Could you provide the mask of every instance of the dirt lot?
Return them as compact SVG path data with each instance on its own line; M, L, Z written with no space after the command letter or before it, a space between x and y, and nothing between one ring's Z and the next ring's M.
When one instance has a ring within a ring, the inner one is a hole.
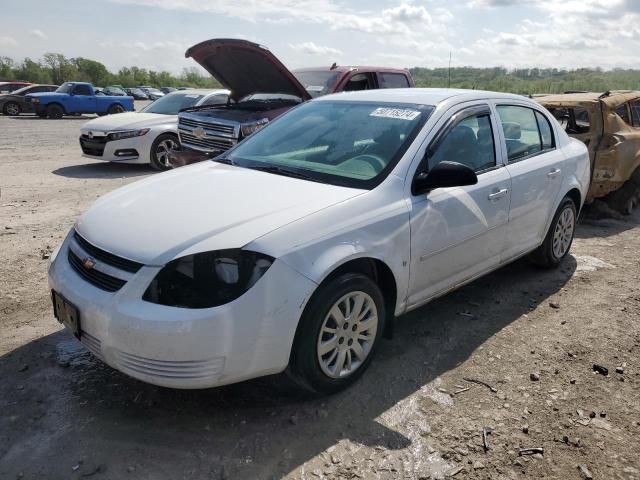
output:
M83 211L101 194L152 173L148 168L105 164L81 158L77 142L78 128L85 119L48 120L0 117L0 479L199 479L338 478L353 479L441 478L472 479L548 478L586 479L590 471L594 479L640 479L640 214L621 220L590 220L581 224L571 257L559 271L540 271L522 260L398 320L395 339L385 342L368 372L353 388L327 399L298 398L285 390L277 377L207 391L178 391L150 386L127 377L99 363L64 331L52 316L46 281L47 257ZM543 447L544 454L520 455L520 448ZM608 376L592 372L594 363L609 368ZM483 429L487 430L488 451L483 447ZM484 381L490 388L464 379Z

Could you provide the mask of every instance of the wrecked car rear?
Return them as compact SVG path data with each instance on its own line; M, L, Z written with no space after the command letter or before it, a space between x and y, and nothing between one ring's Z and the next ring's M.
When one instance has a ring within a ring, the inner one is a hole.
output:
M541 104L548 109L561 124L569 135L582 141L588 147L591 163L592 176L587 201L609 196L610 204L614 208L628 214L637 202L640 185L640 91L615 91L602 93L581 93L544 96L536 99Z

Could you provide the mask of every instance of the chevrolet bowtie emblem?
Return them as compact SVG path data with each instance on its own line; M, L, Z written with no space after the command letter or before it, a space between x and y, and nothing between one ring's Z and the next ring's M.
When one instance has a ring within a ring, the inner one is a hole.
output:
M202 138L206 136L206 134L205 130L201 127L196 127L192 132L193 135L197 138Z
M90 257L86 257L82 262L82 265L87 269L93 269L95 266L95 260Z

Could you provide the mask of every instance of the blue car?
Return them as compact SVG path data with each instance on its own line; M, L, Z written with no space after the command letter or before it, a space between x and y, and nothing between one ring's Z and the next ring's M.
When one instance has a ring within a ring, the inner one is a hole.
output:
M61 119L64 115L92 113L101 115L121 113L127 111L134 111L134 98L129 96L113 96L101 94L97 94L92 84L83 82L65 82L55 92L30 94L26 96L25 101L32 104L37 115L43 118Z

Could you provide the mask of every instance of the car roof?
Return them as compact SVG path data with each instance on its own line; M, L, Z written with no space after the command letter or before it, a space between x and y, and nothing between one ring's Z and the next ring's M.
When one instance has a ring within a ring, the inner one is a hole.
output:
M581 103L585 103L589 102L593 103L597 103L602 99L607 101L607 103L622 103L636 98L640 96L640 92L631 90L612 90L606 95L600 92L592 92L568 94L561 94L549 95L535 99L542 103Z
M429 105L437 105L445 101L455 97L459 102L490 99L496 99L513 100L521 102L526 102L535 105L533 101L520 95L478 90L453 89L439 88L401 88L397 89L378 89L338 93L315 98L314 101L329 101L333 100L348 101L369 101L403 103L411 103Z

